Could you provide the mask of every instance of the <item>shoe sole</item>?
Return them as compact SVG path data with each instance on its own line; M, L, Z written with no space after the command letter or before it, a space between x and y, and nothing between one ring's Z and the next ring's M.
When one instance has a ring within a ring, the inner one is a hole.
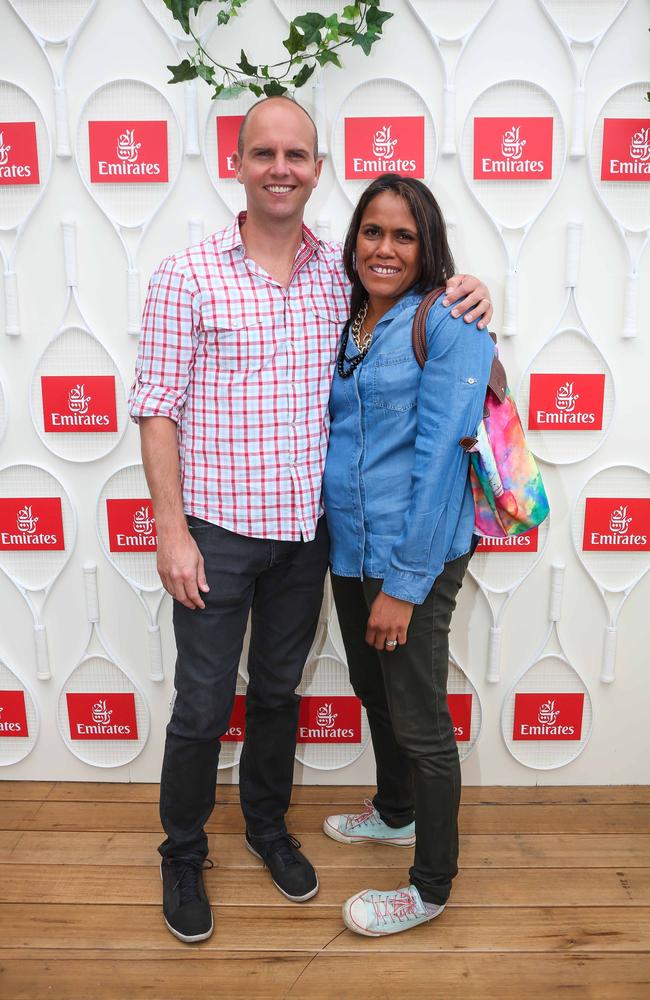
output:
M297 903L306 901L316 895L319 890L319 885L318 876L316 875L316 887L308 893L302 896L293 896L287 893L275 880L271 875L273 883L280 892L289 900ZM251 853L262 862L270 873L270 870L262 857L253 847L245 837L244 839L245 845L250 852Z
M416 838L415 834L401 838L376 838L360 836L358 837L349 836L342 833L335 827L329 825L327 819L323 822L323 832L332 839L338 842L346 844L375 844L405 848L415 846Z
M373 931L366 929L355 923L349 912L349 908L360 896L355 896L343 905L342 912L343 921L348 929L355 933L364 936L377 937L388 936L411 929L411 927L397 927L393 930L387 931ZM424 920L417 924L413 924L412 927L420 926L434 919L442 913L445 908L443 905L439 912Z
M199 942L208 938L212 935L214 928L214 918L211 911L211 924L210 928L207 932L197 935L184 935L173 927L167 920L163 913L164 922L167 928L173 936L185 943L194 943ZM161 882L162 880L162 865L160 871Z

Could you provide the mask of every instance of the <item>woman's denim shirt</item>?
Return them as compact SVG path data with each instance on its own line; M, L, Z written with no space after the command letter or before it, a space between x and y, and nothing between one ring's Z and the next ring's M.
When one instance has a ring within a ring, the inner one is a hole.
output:
M330 400L330 437L324 477L323 497L331 538L332 572L349 578L366 576L383 579L383 592L415 604L422 604L445 563L466 553L470 547L474 521L473 502L468 477L468 457L458 441L474 434L482 418L486 389L495 347L487 331L452 317L439 298L427 316L428 360L421 370L412 350L412 323L421 295L412 292L403 297L377 324L369 352L352 376L344 379L335 371ZM350 336L347 351L348 359L358 353Z

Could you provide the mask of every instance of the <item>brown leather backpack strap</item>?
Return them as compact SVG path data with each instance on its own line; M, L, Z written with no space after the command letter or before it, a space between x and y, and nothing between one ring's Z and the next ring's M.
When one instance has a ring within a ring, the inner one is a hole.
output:
M426 323L428 313L433 305L444 291L446 287L442 286L431 291L424 296L419 304L414 317L412 333L413 349L416 359L420 367L423 368L427 359Z

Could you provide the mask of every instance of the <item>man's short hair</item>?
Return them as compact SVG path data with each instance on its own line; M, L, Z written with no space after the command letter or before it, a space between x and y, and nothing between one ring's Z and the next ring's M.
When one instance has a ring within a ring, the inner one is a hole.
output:
M245 131L249 117L254 110L270 100L285 100L301 110L311 123L314 131L314 159L318 160L318 136L316 124L311 116L306 109L291 97L286 95L279 95L272 97L266 97L261 99L251 106L245 115L239 128L237 150L240 159L243 159Z

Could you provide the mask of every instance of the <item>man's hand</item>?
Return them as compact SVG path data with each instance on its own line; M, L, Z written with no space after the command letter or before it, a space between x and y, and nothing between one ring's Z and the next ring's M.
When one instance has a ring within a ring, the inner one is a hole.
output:
M486 285L477 278L471 275L454 275L448 280L443 305L447 306L463 299L459 304L452 309L451 314L454 317L464 316L465 321L469 323L478 318L478 329L484 329L488 325L493 315L493 311L490 294Z
M203 558L197 545L187 529L183 533L168 536L163 533L158 535L157 568L164 588L172 597L189 609L204 609L205 605L200 592L207 593L209 588L205 574Z
M381 591L372 604L365 639L367 643L376 649L392 652L400 645L406 644L407 639L407 633L413 611L413 604L390 596Z

